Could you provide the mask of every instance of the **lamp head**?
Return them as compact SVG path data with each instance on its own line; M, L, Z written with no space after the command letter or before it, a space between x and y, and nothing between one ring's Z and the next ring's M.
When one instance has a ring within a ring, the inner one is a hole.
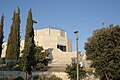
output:
M78 32L79 31L75 31L74 34L77 34Z

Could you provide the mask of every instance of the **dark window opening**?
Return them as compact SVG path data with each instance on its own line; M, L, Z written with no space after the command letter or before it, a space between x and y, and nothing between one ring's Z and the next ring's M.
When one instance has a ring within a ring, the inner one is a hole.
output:
M58 48L62 51L66 52L66 46L61 45L57 45L57 49Z

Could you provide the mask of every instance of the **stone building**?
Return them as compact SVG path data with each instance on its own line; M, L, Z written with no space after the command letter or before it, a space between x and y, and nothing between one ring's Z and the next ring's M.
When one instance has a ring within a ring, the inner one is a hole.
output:
M66 66L66 64L70 64L71 62L71 58L74 57L75 57L75 52L72 52L72 41L67 37L67 33L65 31L58 29L44 28L46 29L34 30L35 35L34 33L35 37L34 35L35 44L38 46L42 46L44 49L48 49L48 51L50 55L50 57L48 58L52 59L52 60L51 64L48 65L62 65ZM21 48L19 49L23 50L24 46L24 40L22 40L21 43ZM22 55L21 53L20 56Z
M48 50L49 55L49 59L51 59L50 63L48 64L47 71L39 72L41 71L35 71L34 70L33 75L39 75L46 74L51 75L49 74L54 74L59 77L60 77L64 80L69 80L66 73L64 72L65 70L66 64L71 64L71 62L74 62L76 58L76 52L73 52L72 49L72 43L71 38L70 40L67 36L67 33L64 31L59 29L43 28L45 29L35 30L34 31L34 36L35 44L38 46L42 46L43 48ZM86 54L82 54L78 53L80 54L79 57L80 62L81 60L80 64L84 67L86 71L93 70L95 69L90 68L91 61L86 60ZM5 56L7 45L7 43L3 43L3 48L1 57L4 58ZM20 51L22 51L24 47L24 40L21 40L20 47ZM86 78L85 80L89 80L91 77L91 80L96 80L98 79L94 79L94 76L88 75L89 77L88 79ZM22 53L20 53L20 56L22 56Z
M66 65L66 64L70 64L71 62L71 58L74 57L75 57L75 52L72 52L72 41L67 37L67 33L63 30L57 29L47 28L43 28L45 29L35 30L34 31L34 35L35 35L34 37L35 43L37 46L41 46L45 49L47 49L49 53L49 57L51 60L51 61L48 65L48 70L53 72L53 73L57 72L58 76L60 72L61 75L61 72L66 75L66 73L64 73ZM5 56L6 51L7 43L4 43L3 46L2 54L1 57L4 58ZM24 47L24 40L21 40L20 47L20 51L22 51ZM22 54L23 53L20 53L20 57ZM65 80L67 80L66 78Z

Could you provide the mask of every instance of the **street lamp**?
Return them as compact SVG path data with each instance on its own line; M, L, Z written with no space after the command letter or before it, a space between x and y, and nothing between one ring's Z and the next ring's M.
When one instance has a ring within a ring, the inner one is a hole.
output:
M76 45L77 57L77 80L79 80L79 62L78 55L79 57L78 52L78 31L75 31L74 33L76 36Z

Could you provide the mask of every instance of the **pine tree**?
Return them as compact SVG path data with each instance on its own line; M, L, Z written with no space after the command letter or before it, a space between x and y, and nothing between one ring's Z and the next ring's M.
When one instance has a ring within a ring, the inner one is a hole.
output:
M35 48L34 37L34 33L33 24L36 23L32 18L32 10L30 9L28 13L27 21L26 28L25 41L24 46L24 50L22 51L23 53L21 60L22 64L21 62L21 68L25 71L27 72L25 73L31 74L31 72L32 68L30 67L34 66L34 62L35 58L34 59L35 52Z
M4 20L4 15L2 15L0 25L0 56L1 58L2 50L3 38L4 38L3 33Z
M6 53L6 59L9 60L18 60L20 51L20 10L18 6L18 10L17 14L15 10L14 12L13 17L12 19L14 21L12 23L10 32L8 40L7 48Z
M88 37L88 41L85 43L85 47L87 58L87 59L92 60L92 65L90 66L95 68L95 73L99 76L101 80L120 80L120 26L118 25L115 26L111 25L108 27L99 29L93 32L93 34L89 39Z

